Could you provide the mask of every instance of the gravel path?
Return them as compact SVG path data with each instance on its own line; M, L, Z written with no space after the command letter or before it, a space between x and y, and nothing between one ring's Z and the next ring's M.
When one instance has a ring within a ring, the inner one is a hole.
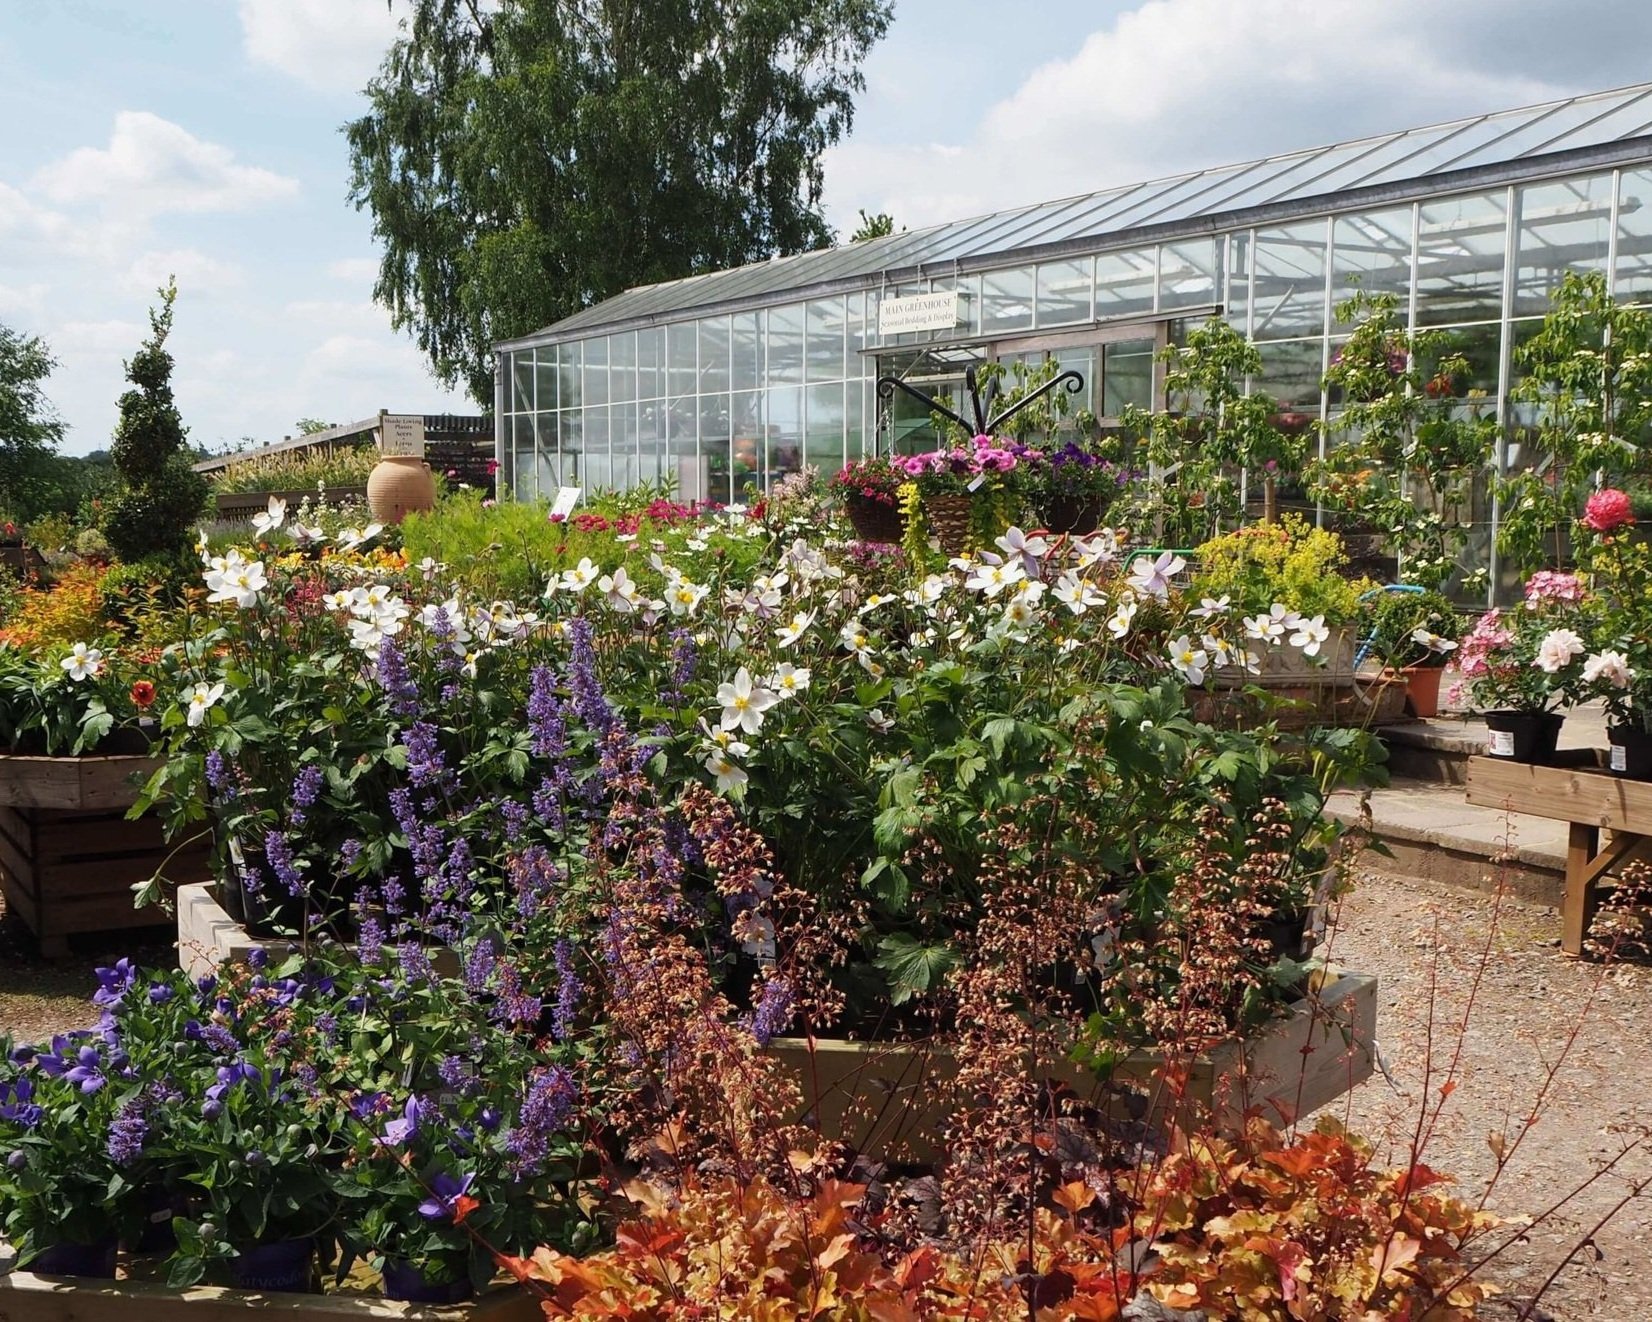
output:
M1554 910L1480 893L1372 874L1346 899L1329 947L1333 962L1379 976L1378 1045L1392 1083L1378 1075L1346 1099L1348 1121L1399 1165L1411 1150L1421 1103L1437 1104L1452 1057L1462 1045L1456 1080L1421 1157L1426 1165L1457 1177L1459 1193L1477 1201L1495 1177L1487 1207L1504 1214L1536 1217L1574 1192L1652 1124L1652 967L1622 965L1612 968L1565 958L1558 950L1559 918ZM1647 1243L1652 1234L1651 1191L1624 1206L1544 1295L1536 1317L1641 1322L1652 1316L1652 1274L1646 1270ZM1491 1273L1513 1300L1525 1301L1628 1191L1628 1180L1652 1177L1652 1152L1637 1150L1500 1257ZM1491 1135L1507 1135L1506 1165L1499 1176ZM1505 1302L1501 1312L1511 1318L1521 1311ZM1516 1148L1515 1139L1536 1115Z

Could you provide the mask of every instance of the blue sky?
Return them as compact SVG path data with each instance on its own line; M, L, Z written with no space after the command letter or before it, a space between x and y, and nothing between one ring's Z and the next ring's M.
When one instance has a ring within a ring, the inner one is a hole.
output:
M280 438L301 415L353 420L384 407L409 411L467 407L428 378L417 350L370 301L375 259L368 220L346 204L347 158L339 126L361 108L358 93L395 31L383 0L0 0L0 322L46 337L61 363L49 390L70 427L67 449L80 452L106 445L123 382L121 363L141 339L154 286L175 270L181 290L175 339L177 398L195 440L211 445ZM1636 0L1385 0L1033 0L898 0L892 34L872 55L854 137L827 159L827 214L841 229L853 228L857 208L890 210L906 226L1651 78L1652 6Z

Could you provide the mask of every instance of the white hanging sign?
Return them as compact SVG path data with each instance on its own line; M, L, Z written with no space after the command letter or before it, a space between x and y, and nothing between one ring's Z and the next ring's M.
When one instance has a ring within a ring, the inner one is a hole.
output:
M878 308L878 333L881 338L899 334L952 329L958 322L958 294L954 291L883 299Z
M425 433L423 415L382 414L381 418L380 437L380 451L383 456L400 457L408 456L422 458L425 453Z

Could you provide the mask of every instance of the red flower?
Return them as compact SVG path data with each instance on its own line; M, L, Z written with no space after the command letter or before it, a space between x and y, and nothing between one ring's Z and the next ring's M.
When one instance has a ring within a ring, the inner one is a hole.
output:
M1629 496L1620 489L1607 488L1592 494L1586 504L1586 511L1583 522L1591 529L1598 533L1608 533L1624 525L1635 523Z
M146 710L152 705L156 697L156 689L153 682L145 679L140 679L133 682L131 686L129 696L134 705L141 710Z

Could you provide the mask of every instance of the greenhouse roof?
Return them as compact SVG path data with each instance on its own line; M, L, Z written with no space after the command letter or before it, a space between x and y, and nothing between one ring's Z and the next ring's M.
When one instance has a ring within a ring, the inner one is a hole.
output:
M500 348L577 338L585 331L662 323L697 313L775 303L784 295L824 294L1006 264L1006 260L1075 254L1142 241L1198 234L1344 207L1400 201L1502 181L1556 174L1577 166L1605 165L1652 156L1652 83L1648 83L1153 180L721 271L631 289Z

